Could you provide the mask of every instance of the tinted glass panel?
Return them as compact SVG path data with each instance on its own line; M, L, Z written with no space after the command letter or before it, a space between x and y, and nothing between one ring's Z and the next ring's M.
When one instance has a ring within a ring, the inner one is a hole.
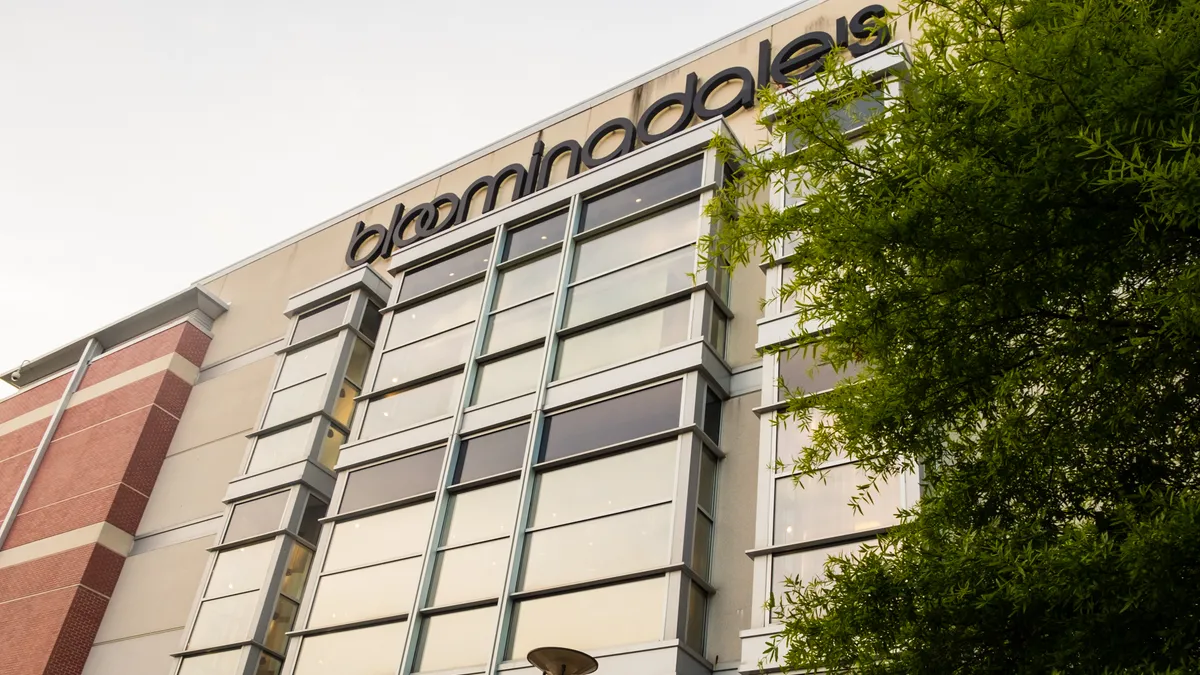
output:
M692 557L692 567L702 579L708 579L710 571L711 553L713 530L713 524L703 513L697 513L693 540Z
M507 260L539 249L545 246L561 241L565 235L567 212L563 211L530 224L514 229L509 233L507 242L502 260Z
M328 425L324 432L318 458L319 463L332 470L336 465L340 453L340 447L346 442L347 438L346 434Z
M248 638L259 594L255 591L237 595L204 601L200 606L188 645L188 649L229 644L243 640Z
M665 348L686 341L689 333L690 301L684 300L659 309L652 310L566 338L560 344L555 379L565 379L655 353Z
M482 666L489 661L498 611L496 606L482 608L429 617L422 628L421 647L417 662L417 671L431 671L472 666Z
M661 256L569 289L564 325L569 327L609 315L656 299L663 296L693 287L692 280L688 275L694 271L695 247L688 247L675 252Z
M339 512L343 513L409 497L434 490L440 473L445 451L445 447L423 452L349 473Z
M339 389L333 404L332 417L344 427L349 428L351 420L356 404L356 397L360 394L360 390L348 381L344 379Z
M303 340L331 329L344 323L349 299L345 298L335 303L300 317L292 338L292 343Z
M201 655L186 658L183 662L178 675L228 675L235 672L241 656L241 650L235 650Z
M715 498L715 484L716 462L707 452L701 451L701 457L698 488L697 504L710 514L714 514Z
M324 576L319 580L308 627L329 626L410 612L415 595L421 564L421 558L410 559Z
M323 408L327 391L327 378L322 377L278 391L272 394L266 415L263 422L263 427L268 427L309 414L315 414Z
M321 524L318 520L327 514L328 507L325 502L313 495L309 495L305 507L298 532L301 537L312 543L317 543Z
M460 445L460 455L454 478L455 483L469 481L520 468L523 459L528 430L528 425L522 425L464 440Z
M542 445L541 461L552 460L677 427L679 423L682 384L678 380L551 416L546 419ZM612 420L620 420L621 424L613 424Z
M364 341L355 339L353 343L351 354L346 373L346 378L361 388L364 382L366 372L368 367L371 354L371 350Z
M407 621L392 623L304 638L294 673L298 675L391 675L398 672L406 640Z
M398 300L403 301L486 269L490 260L491 243L490 241L419 269L405 272Z
M772 591L778 604L787 590L785 580L791 578L807 583L825 578L824 565L827 559L832 556L845 556L855 554L863 545L862 541L831 547L773 556L772 565Z
M794 349L789 353L780 355L780 375L787 387L798 393L815 393L832 389L840 381L854 376L860 368L855 364L851 364L840 372L835 372L833 366L825 362L821 355L821 350L809 347L805 349Z
M373 302L369 302L365 308L363 317L360 325L360 329L364 336L373 342L377 339L382 320L381 308Z
M435 581L430 603L435 606L495 597L499 595L508 566L510 540L508 538L447 550L439 553Z
M781 472L791 473L795 463L804 448L809 447L812 443L812 431L825 421L825 415L822 411L814 410L812 418L806 425L791 416L780 414L776 429L776 458L784 465L777 468ZM847 457L839 451L834 451L825 465L840 463L847 461Z
M218 554L216 562L204 595L209 598L260 589L266 579L268 565L275 545L274 540L260 543L236 549L223 551Z
M707 596L699 586L693 583L690 587L688 600L685 636L685 643L700 654L704 654L706 616L707 608Z
M431 525L434 503L430 501L335 524L329 550L324 565L324 571L332 571L419 554L425 550Z
M473 284L465 288L460 289L412 307L400 309L392 313L392 324L384 346L387 350L478 319L483 284Z
M851 498L858 492L858 486L869 483L865 475L856 465L846 464L826 470L823 482L817 478L805 479L800 486L795 484L790 476L776 479L774 543L781 544L806 541L876 529L896 523L895 512L900 505L900 488L902 481L895 477L879 485L879 491L871 494L872 502L860 501L861 514L850 505Z
M264 643L268 648L283 653L288 639L287 633L293 626L298 608L298 604L283 596L279 596L270 618ZM277 668L278 661L273 661L274 667Z
M340 341L336 338L330 338L311 346L285 355L276 388L281 389L297 383L302 382L327 373L332 366L336 347Z
M542 527L561 524L633 507L668 501L673 498L676 469L676 440L542 473L537 478L530 527Z
M391 393L369 401L360 438L367 439L406 428L437 418L452 414L458 405L464 375L460 373L408 389Z
M669 503L658 506L534 532L527 535L521 590L547 588L575 582L603 578L651 568L668 563L673 506Z
M254 448L246 474L254 474L305 459L309 451L309 435L313 427L309 422L256 439Z
M553 309L554 297L546 297L505 310L493 315L490 319L491 323L485 342L483 353L487 354L545 337L549 329L550 315Z
M522 601L514 605L515 623L506 658L522 657L534 648L546 645L567 645L580 650L597 649L619 645L657 641L662 639L666 590L665 578L650 579Z
M452 546L510 535L514 524L519 494L519 481L509 481L503 483L452 495L447 516L449 523L442 540L442 546Z
M501 308L554 291L557 285L560 256L556 253L502 272L499 277L494 307Z
M473 341L475 324L469 324L387 352L382 356L374 386L377 390L443 370L464 363L469 356Z
M235 505L230 517L224 541L231 542L280 529L283 512L288 496L287 492L279 492L272 495Z
M473 406L509 399L536 390L541 377L544 349L540 347L479 365L472 401Z
M586 230L664 201L701 185L702 166L702 156L695 159L640 180L632 184L588 201L585 206L580 230Z
M698 222L699 207L695 201L680 206L578 244L571 281L579 281L613 269L696 241L699 229Z
M707 389L704 409L703 430L710 439L719 442L720 438L721 414L722 402L718 395L711 389Z
M282 668L282 662L266 654L260 654L258 663L255 671L255 675L278 675Z
M280 586L280 591L292 598L298 600L302 597L304 586L312 561L312 551L303 545L297 543L291 545Z

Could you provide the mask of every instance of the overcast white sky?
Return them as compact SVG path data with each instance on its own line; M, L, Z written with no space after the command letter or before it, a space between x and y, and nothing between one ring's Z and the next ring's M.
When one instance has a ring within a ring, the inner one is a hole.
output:
M0 370L5 370L155 301L225 266L402 183L793 3L788 0L506 0L385 1L211 0L201 2L54 0L0 0L0 340Z

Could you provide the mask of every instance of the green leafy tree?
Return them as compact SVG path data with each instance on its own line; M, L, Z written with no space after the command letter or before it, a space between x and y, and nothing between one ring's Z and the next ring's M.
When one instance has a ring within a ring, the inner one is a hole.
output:
M822 88L808 98L763 89L763 106L776 112L770 133L803 149L791 155L714 140L725 158L742 162L736 178L709 207L723 227L705 243L708 257L738 266L785 241L795 241L794 280L782 290L799 308L799 321L820 320L828 331L800 336L797 349L816 350L838 368L861 361L863 370L826 395L790 398L791 423L809 425L814 439L794 460L803 485L819 481L818 465L836 450L857 459L873 483L920 467L926 487L922 502L877 545L827 565L826 581L793 585L777 608L783 629L767 656L787 668L872 673L1155 673L1200 671L1200 195L1200 150L1195 127L1200 109L1200 0L913 0L888 19L920 28L901 90L883 94L835 53L819 76ZM852 145L840 125L864 96L886 104ZM763 204L762 192L784 183L803 188L804 203L779 210Z

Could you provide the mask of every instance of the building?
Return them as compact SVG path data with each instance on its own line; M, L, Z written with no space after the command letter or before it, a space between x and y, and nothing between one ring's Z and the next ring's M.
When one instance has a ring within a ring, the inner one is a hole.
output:
M785 576L815 576L826 556L876 536L916 493L915 477L900 477L861 515L845 507L857 472L851 463L831 469L828 483L799 491L771 465L799 442L795 428L774 426L779 380L817 392L835 376L799 356L781 359L760 351L793 336L795 317L773 295L787 269L768 261L727 274L697 268L696 241L713 227L703 208L728 171L707 147L714 133L761 143L753 92L759 84L809 77L833 44L848 44L856 66L889 79L904 69L904 35L871 35L865 28L883 8L829 0L802 3L537 124L199 281L194 286L2 374L21 388L0 406L0 562L0 673L7 675L369 675L405 673L532 673L523 655L544 644L582 649L598 657L601 673L754 673L774 627L763 605Z

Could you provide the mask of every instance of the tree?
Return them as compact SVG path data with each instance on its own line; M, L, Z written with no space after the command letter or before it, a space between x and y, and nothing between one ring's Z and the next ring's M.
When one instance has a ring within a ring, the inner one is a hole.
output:
M707 257L737 267L785 240L796 241L795 279L782 290L800 309L799 321L820 320L829 330L800 337L797 349L817 349L838 368L860 361L864 369L826 395L790 398L789 410L814 436L794 462L804 485L820 477L816 466L837 450L857 459L873 481L921 466L926 486L921 503L877 545L827 565L827 581L793 585L780 609L783 628L769 655L786 668L871 673L1162 673L1200 670L1200 159L1195 127L1200 106L1200 0L914 0L888 20L910 22L921 29L901 91L887 94L851 71L840 53L827 58L818 93L806 98L764 88L763 105L777 112L770 133L804 148L789 155L715 139L721 155L741 163L735 178L709 206L722 227L704 243ZM838 123L863 96L883 101L887 112L869 118L865 140L851 145ZM803 187L804 203L779 210L763 204L762 191L785 181Z

